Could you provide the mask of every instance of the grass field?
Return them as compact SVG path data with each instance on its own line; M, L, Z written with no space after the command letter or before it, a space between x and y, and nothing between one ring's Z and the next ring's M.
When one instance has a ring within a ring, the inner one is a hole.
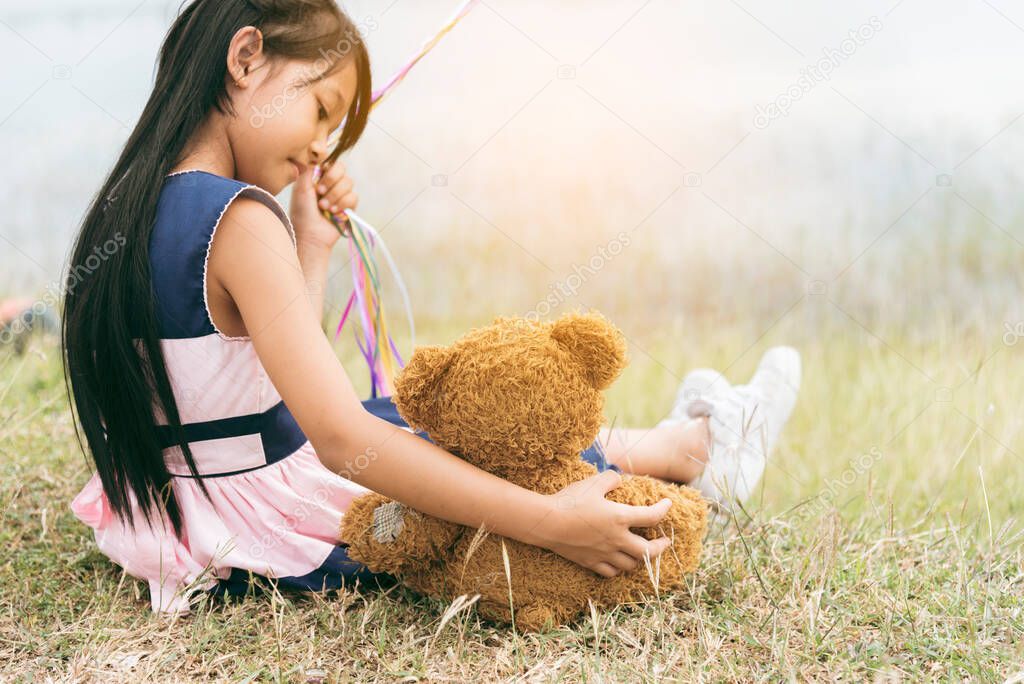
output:
M553 316L577 304L593 304L624 329L632 363L608 394L607 419L617 426L648 427L663 417L685 372L710 365L742 383L770 344L793 343L804 355L804 384L796 412L745 515L708 536L705 555L687 590L611 611L545 634L522 634L481 624L472 609L424 600L399 587L378 594L354 589L327 596L268 595L207 605L177 620L151 615L147 588L106 559L68 506L91 472L74 436L55 345L38 338L24 358L0 347L0 683L11 681L791 681L1024 681L1024 527L1024 393L1023 202L1024 96L1009 66L1024 64L1021 2L979 2L563 2L483 2L377 110L359 145L345 158L361 197L360 214L379 228L405 277L423 344L448 342L495 313L536 313L554 297ZM0 97L0 141L13 163L0 165L0 294L34 297L57 291L82 214L147 101L160 44L182 0L50 0L4 7L0 57L6 65ZM345 0L370 43L378 86L451 14L455 0ZM765 128L755 114L800 83L807 68L876 15L885 27ZM334 346L363 396L369 391L364 365L349 337ZM326 295L335 308L347 298L351 273L342 247ZM392 302L394 326L405 330L397 301Z
M630 342L631 365L609 393L606 415L618 425L649 426L665 414L679 378L694 365L722 367L735 383L747 378L766 345L793 340L804 354L805 382L796 412L748 515L708 537L703 564L685 591L591 616L568 628L528 636L480 623L474 612L420 599L399 587L375 594L359 589L326 596L266 595L229 604L202 605L193 615L172 620L150 614L146 586L124 574L97 551L89 530L72 517L68 504L90 473L73 437L55 349L38 339L27 356L0 355L0 621L1 678L30 681L54 680L409 681L557 681L1002 680L1022 669L1024 558L1021 553L1022 425L1021 348L994 330L991 335L952 333L914 340L895 329L879 332L831 323L808 334L805 316L794 315L760 338L746 330L672 322L656 327L623 325ZM418 343L449 342L471 322L421 329ZM343 355L346 367L363 390L366 374L355 356Z

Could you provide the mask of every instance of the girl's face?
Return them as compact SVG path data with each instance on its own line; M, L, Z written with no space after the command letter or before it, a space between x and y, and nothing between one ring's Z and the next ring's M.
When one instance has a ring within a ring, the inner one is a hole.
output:
M281 63L274 74L268 65L250 70L238 86L228 82L228 90L238 117L228 120L228 134L235 165L235 177L244 182L257 185L276 195L295 180L306 169L324 161L329 153L328 138L330 133L341 125L356 95L357 73L353 59L347 59L331 73L319 80L315 79L335 65L326 65L324 60L313 62L286 61Z

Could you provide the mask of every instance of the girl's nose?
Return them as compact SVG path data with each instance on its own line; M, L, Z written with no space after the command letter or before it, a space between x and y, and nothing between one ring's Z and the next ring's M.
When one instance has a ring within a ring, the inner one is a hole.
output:
M326 139L316 139L311 146L311 154L315 162L319 163L326 157L327 151Z

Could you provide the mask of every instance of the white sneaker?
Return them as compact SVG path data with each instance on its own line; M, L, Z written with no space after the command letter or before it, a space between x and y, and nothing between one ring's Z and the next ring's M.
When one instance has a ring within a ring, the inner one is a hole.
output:
M731 388L722 378L705 387L705 393L698 398L710 404L709 429L712 439L708 462L702 474L690 484L725 511L731 511L735 501L746 502L763 475L768 458L793 410L801 380L800 354L792 347L773 347L764 354L749 384ZM694 412L695 405L692 400L683 410ZM706 373L699 378L705 381L713 376Z
M671 413L656 426L661 427L678 423L691 419L708 415L710 407L708 403L712 397L721 396L729 392L732 388L730 384L722 374L712 368L699 368L688 373L678 389Z

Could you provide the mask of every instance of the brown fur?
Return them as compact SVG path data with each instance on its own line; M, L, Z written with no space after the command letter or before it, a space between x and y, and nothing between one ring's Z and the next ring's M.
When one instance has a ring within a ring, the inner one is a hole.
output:
M419 347L396 379L395 405L411 427L426 431L439 446L492 473L537 492L551 494L598 471L579 455L593 443L603 422L603 392L627 365L626 346L621 332L597 312L568 314L551 323L499 317L489 326L473 330L450 346ZM634 530L650 540L664 534L674 540L673 546L652 562L650 570L644 565L608 580L547 550L491 534L480 536L471 529L406 509L401 529L394 541L378 542L373 535L373 511L390 500L376 493L357 499L343 517L342 538L350 544L349 556L376 571L394 574L415 591L447 600L462 594L480 594L478 613L499 623L513 620L520 629L535 630L572 621L588 608L588 598L602 609L682 587L684 574L696 569L706 524L706 503L695 490L643 476L625 476L622 484L607 495L609 499L633 505L649 505L667 497L674 503L658 528ZM506 575L502 547L507 551L511 580Z

